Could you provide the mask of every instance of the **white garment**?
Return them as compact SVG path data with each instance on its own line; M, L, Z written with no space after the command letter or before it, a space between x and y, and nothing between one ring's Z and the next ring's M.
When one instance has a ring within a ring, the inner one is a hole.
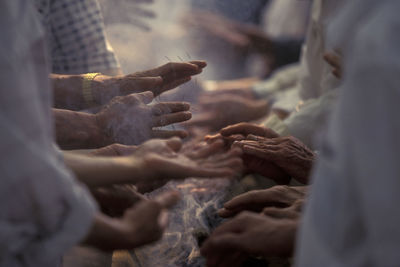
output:
M305 45L304 45L301 58L301 66L299 74L300 96L303 100L306 100L319 97L325 93L336 88L339 84L339 80L332 75L332 68L323 60L323 55L326 50L325 42L327 26L336 13L340 6L347 1L341 0L314 0L310 22L308 28Z
M398 117L400 98L400 38L398 34L400 27L400 2L392 0L375 1L367 15L367 19L358 24L345 25L333 32L339 36L344 36L339 30L352 32L345 54L345 74L338 106L334 113L329 130L323 142L318 164L313 176L314 183L309 201L306 207L297 245L297 266L311 267L316 266L354 267L363 266L399 266L400 262L400 215L398 207L400 200L400 121ZM359 1L353 12L357 13L368 6L362 5L369 1Z
M312 8L312 13L307 32L306 42L303 47L300 66L298 73L298 83L295 87L299 92L299 96L305 103L299 111L294 111L288 119L282 121L275 117L270 118L264 122L264 125L271 128L281 134L286 135L292 135L298 138L308 146L315 149L314 140L319 132L325 127L326 121L330 114L336 102L336 95L335 90L339 85L339 80L333 76L331 67L323 58L323 54L327 50L325 42L327 27L335 16L338 10L343 4L345 0L314 0Z
M276 38L296 38L300 39L304 38L306 32L309 16L310 11L311 1L285 0L270 0L264 16L262 24L265 31L269 37Z
M36 267L57 266L60 262L63 252L85 236L91 224L95 208L86 190L75 182L71 174L65 169L62 159L53 145L53 124L50 110L51 99L45 48L44 34L30 0L15 0L11 1L0 1L0 25L2 38L0 40L0 149L0 266L9 267L29 266Z

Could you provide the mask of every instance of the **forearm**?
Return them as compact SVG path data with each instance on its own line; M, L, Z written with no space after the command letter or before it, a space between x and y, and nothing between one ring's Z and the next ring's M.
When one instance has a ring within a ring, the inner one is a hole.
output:
M149 177L150 175L146 170L145 163L141 158L113 157L97 157L82 155L70 152L64 152L64 159L65 163L74 173L81 182L92 188L94 187L109 186L115 184L125 184L130 183L134 184L141 181Z
M54 101L54 108L63 108L73 110L81 110L87 108L84 97L83 98L82 88L84 77L83 75L69 75L51 74L50 76L52 84L53 89Z
M85 149L96 148L107 145L111 143L105 135L103 130L97 125L96 119L96 115L79 112L57 109L53 109L55 121L56 139L59 146L63 149Z

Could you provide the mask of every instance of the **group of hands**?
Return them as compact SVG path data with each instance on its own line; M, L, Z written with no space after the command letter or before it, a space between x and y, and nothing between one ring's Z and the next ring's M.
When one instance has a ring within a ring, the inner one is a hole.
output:
M155 97L190 80L192 75L199 74L206 65L204 61L193 61L186 63L170 63L154 69L124 76L113 77L100 75L93 85L93 95L103 106L99 112L93 115L104 135L106 141L98 144L98 148L91 152L93 157L112 157L128 163L140 162L143 179L133 185L125 184L91 188L91 192L97 201L103 213L98 215L97 222L84 242L105 250L130 249L153 242L159 239L167 226L168 218L167 213L180 198L178 192L167 192L154 199L148 199L141 194L160 187L172 179L184 179L189 177L208 178L223 177L232 178L244 173L257 173L274 180L279 184L287 184L292 177L307 185L310 171L315 157L314 153L293 136L282 137L271 130L251 123L238 123L224 128L213 136L207 136L203 142L183 144L180 138L187 137L187 132L183 130L161 130L155 128L191 119L190 104L182 102L165 102L150 104ZM207 257L208 266L233 266L249 256L286 256L291 255L300 212L307 188L297 187L278 186L269 189L247 193L227 202L218 215L225 217L235 217L216 229L203 245L201 252ZM238 90L233 90L229 93L247 99L249 107L254 99L248 95L244 95ZM205 105L215 99L202 100ZM128 119L134 119L134 123L124 123ZM113 234L104 235L92 234L100 232ZM110 227L112 225L112 231L105 231ZM216 109L220 108L218 104L214 104ZM218 110L222 113L227 113L222 109ZM185 127L190 127L190 123L186 123ZM133 134L142 131L142 135Z

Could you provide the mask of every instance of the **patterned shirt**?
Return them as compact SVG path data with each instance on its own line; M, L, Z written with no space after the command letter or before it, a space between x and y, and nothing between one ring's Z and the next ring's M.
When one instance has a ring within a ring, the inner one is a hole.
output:
M34 0L37 9L40 15L42 21L47 31L48 47L50 52L52 65L52 72L62 74L79 74L91 72L103 72L118 69L120 67L116 57L110 45L108 44L105 33L103 19L97 0Z

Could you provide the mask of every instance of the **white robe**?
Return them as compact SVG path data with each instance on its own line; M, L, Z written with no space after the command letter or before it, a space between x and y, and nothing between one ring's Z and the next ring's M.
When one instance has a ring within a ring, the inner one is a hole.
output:
M51 104L51 90L49 85L47 61L44 46L44 32L37 20L35 11L28 0L0 1L0 151L0 266L13 267L26 266L39 267L58 266L64 251L81 240L88 232L96 208L85 188L78 185L73 176L66 170L61 157L54 145L53 123L50 110Z
M398 206L400 202L400 122L399 117L400 89L400 38L398 34L400 27L400 2L391 0L372 1L374 6L368 9L368 1L354 1L353 10L345 10L350 15L346 18L339 17L342 21L354 21L350 24L337 23L343 27L331 31L340 39L338 43L344 44L345 69L339 104L335 111L328 131L322 143L320 157L313 176L313 185L311 195L307 205L298 238L296 257L296 266L313 267L318 266L399 266L400 262L400 214Z

